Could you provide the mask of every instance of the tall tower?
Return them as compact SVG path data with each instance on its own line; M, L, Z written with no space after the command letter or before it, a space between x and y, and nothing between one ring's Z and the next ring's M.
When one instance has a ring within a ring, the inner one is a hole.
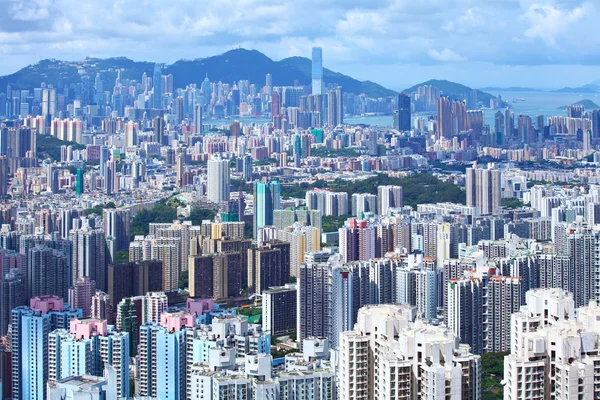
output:
M395 129L403 132L406 131L410 131L412 123L411 122L411 101L410 96L404 93L399 93L397 97L397 123L394 124Z
M318 47L313 47L312 50L312 95L319 95L323 94L323 73L322 52L322 48Z
M207 196L209 200L216 204L220 204L222 201L229 200L229 186L230 182L229 161L225 159L215 158L208 161L207 168L208 181L207 184Z
M501 175L500 171L492 169L472 168L467 168L466 173L466 198L467 206L477 206L482 215L491 214L501 205Z
M163 92L162 83L162 70L160 64L155 64L154 68L153 77L153 108L158 109L162 109L162 96Z
M202 107L199 103L194 106L194 133L197 134L201 134L202 132L202 116L203 118L202 111Z
M256 182L254 189L254 238L257 238L258 228L265 226L272 225L273 223L273 210L280 209L280 184L274 180L273 182L267 183Z

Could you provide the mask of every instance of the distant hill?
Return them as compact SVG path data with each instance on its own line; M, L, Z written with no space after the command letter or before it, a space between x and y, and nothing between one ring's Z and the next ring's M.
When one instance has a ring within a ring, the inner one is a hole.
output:
M264 86L266 73L272 74L273 84L277 86L293 85L295 81L302 85L309 85L311 81L311 60L297 56L279 61L274 61L258 51L241 49L232 50L220 55L192 60L180 60L163 68L163 74L173 74L174 87L184 87L189 84L200 85L207 75L211 81L229 83L240 80L246 80ZM0 77L0 91L4 91L8 84L12 84L12 89L32 89L40 86L42 82L61 88L67 85L78 85L81 81L81 76L88 74L93 84L96 73L100 71L104 90L111 90L114 86L117 70L121 70L121 79L140 81L143 73L152 76L154 62L134 61L124 57L106 58L108 59L88 58L73 62L48 59L26 67L12 74ZM394 96L396 92L370 81L362 82L343 74L324 69L324 81L326 85L341 85L345 92L359 94L364 93L370 97Z
M591 100L587 99L583 100L582 100L572 104L575 105L583 105L586 110L592 110L600 108L600 106L595 103ZM556 108L560 110L564 110L569 106L567 105L563 106Z
M587 85L585 85L585 86L573 88L569 87L567 87L560 89L554 91L554 92L559 93L574 93L591 94L595 94L599 92L594 88Z
M504 87L506 88L500 87L485 87L480 89L480 90L490 92L503 92L507 91L520 92L530 92L541 91L538 89L522 87Z
M473 89L464 85L446 80L437 80L433 79L413 86L405 90L406 93L416 92L419 86L429 85L437 88L441 91L443 95L447 96L453 99L463 99L465 95ZM477 93L478 101L482 101L485 106L489 104L490 99L495 99L496 97L484 91L477 89Z

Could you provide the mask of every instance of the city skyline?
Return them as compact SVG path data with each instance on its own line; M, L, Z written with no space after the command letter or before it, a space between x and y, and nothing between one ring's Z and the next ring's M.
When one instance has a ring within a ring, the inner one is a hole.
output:
M370 5L333 3L318 8L309 2L300 2L287 6L274 2L258 5L250 0L236 6L245 12L229 12L234 8L222 3L200 5L195 2L181 2L177 9L167 10L158 3L143 8L135 3L118 6L112 1L95 2L82 8L70 7L67 0L49 3L41 1L27 2L7 1L4 23L0 30L0 47L4 60L0 73L7 74L45 58L76 60L87 56L104 58L126 55L135 60L166 63L215 55L236 47L256 49L276 60L299 55L309 56L312 46L322 47L325 53L324 66L364 80L377 76L377 82L395 90L432 78L450 78L474 86L529 86L539 88L557 88L561 86L579 86L596 80L600 70L595 64L600 57L593 36L581 41L600 13L600 7L588 1L518 1L485 3L466 0L449 5L433 0L411 4L404 2L377 2ZM95 20L95 15L107 15L100 21ZM101 25L103 20L110 21L106 26Z

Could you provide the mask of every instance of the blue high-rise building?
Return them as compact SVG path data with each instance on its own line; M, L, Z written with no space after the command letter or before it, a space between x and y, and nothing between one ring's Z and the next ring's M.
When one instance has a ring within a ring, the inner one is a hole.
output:
M11 347L12 369L12 381L13 399L20 400L43 400L47 399L46 386L49 371L48 350L48 339L50 332L56 329L66 329L70 321L83 316L82 309L72 309L59 298L54 296L42 296L30 300L30 307L24 306L13 309L11 313L11 326L12 332Z
M149 396L166 400L176 400L185 398L186 361L185 344L185 330L169 330L157 323L149 322L140 327L139 355L140 359L140 383L139 391L142 396Z
M312 95L323 95L323 73L322 52L322 48L318 47L313 47L312 50Z
M162 109L162 96L163 92L162 83L162 69L160 64L155 64L154 68L153 77L153 108L158 109Z
M280 209L280 184L275 181L268 183L256 182L254 190L254 238L256 239L259 228L264 226L273 225L273 210Z

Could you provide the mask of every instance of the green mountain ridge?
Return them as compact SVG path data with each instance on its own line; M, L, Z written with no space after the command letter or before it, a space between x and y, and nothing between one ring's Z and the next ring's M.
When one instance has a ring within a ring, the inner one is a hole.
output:
M585 99L569 105L582 105L583 105L586 110L591 110L600 108L600 106L595 103L591 100L587 99ZM563 105L565 106L563 106L556 108L560 110L564 110L569 106L567 105Z
M302 85L311 85L311 60L301 57L293 57L275 61L256 50L248 50L239 48L215 56L190 60L180 60L163 68L163 74L173 74L174 87L184 87L189 84L200 85L207 75L211 81L230 83L240 80L246 80L260 85L264 84L266 74L271 73L274 86L293 85L295 81ZM61 89L65 85L75 85L81 82L81 76L87 74L92 84L97 72L101 73L104 90L112 90L117 76L117 70L121 70L121 78L139 81L144 73L152 77L154 62L136 61L123 57L102 58L87 58L73 62L49 59L30 65L12 74L0 77L0 91L4 91L8 84L12 84L12 90L39 88L42 82ZM357 94L365 93L369 97L379 97L394 96L396 92L370 81L362 82L343 74L324 68L324 81L326 85L341 85L345 92Z
M416 92L418 87L426 85L434 86L440 90L442 94L451 98L452 99L463 99L465 94L474 89L462 84L445 80L440 80L432 79L413 86L403 91L407 93ZM475 89L477 92L478 101L482 101L484 105L489 103L490 99L494 99L497 97L478 89Z

